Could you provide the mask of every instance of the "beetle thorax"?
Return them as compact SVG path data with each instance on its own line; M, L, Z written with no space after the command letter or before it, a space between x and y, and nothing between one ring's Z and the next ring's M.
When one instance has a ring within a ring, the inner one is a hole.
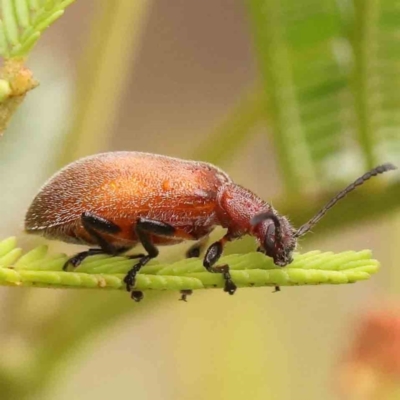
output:
M271 206L247 189L233 183L229 183L220 188L218 194L218 206L217 215L221 225L229 230L230 234L235 237L239 237L248 234L252 233L252 227L250 223L251 218L259 213L269 211Z

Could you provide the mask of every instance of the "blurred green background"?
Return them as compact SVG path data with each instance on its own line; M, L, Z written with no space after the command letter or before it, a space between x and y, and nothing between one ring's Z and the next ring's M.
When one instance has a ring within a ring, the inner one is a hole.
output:
M400 4L393 0L282 0L212 1L118 0L76 1L40 40L26 63L42 84L28 95L0 143L0 178L3 194L0 199L2 213L1 238L17 234L26 249L44 241L22 235L24 212L41 185L58 168L81 156L107 150L136 150L214 162L235 180L271 202L297 225L307 220L335 192L373 166L389 161L400 164ZM218 290L202 291L191 297L188 305L178 301L178 294L147 294L144 302L135 305L125 293L96 293L89 291L1 288L0 361L0 399L108 399L114 396L142 399L294 399L379 398L383 397L356 397L349 386L345 395L340 385L341 363L353 338L355 326L366 311L397 303L400 286L396 248L400 235L400 185L397 173L379 178L344 201L301 242L301 252L316 249L337 251L370 248L383 267L372 280L354 285L287 288L273 296L270 289L242 289L232 298ZM255 250L251 239L229 246L231 252ZM51 250L72 254L80 247L51 243ZM162 257L179 258L184 247L162 250Z

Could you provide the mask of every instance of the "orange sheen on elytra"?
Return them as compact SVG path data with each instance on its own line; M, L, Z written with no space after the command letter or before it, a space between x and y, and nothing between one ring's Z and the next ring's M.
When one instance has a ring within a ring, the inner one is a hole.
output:
M134 246L137 242L134 226L137 218L144 217L169 223L178 228L177 235L171 238L161 237L153 237L155 244L168 244L177 243L185 239L197 239L206 235L218 224L217 211L217 193L221 185L232 181L225 173L207 163L184 161L173 158L144 153L126 152L113 152L87 157L67 166L49 180L35 198L27 213L25 223L27 232L41 234L47 237L80 244L96 244L82 226L80 219L83 212L90 211L117 224L122 230L116 234L105 236L115 244L122 246Z

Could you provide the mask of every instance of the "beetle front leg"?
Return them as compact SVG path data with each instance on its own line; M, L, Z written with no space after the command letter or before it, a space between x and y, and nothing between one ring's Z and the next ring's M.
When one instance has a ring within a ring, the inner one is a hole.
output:
M213 266L218 260L222 254L225 244L232 239L230 235L226 234L223 238L216 242L211 245L208 249L204 258L203 264L207 271L214 273L221 273L225 281L224 291L232 295L236 292L237 286L233 283L229 269L229 265L217 266Z
M156 246L152 243L150 234L162 236L172 236L175 232L175 228L168 224L159 221L142 218L138 218L135 228L136 235L148 254L140 258L139 262L132 267L128 272L124 279L124 283L126 284L127 291L131 292L132 299L138 302L143 299L143 293L140 291L131 291L135 284L137 274L143 266L147 264L152 259L158 256L159 252Z
M281 290L279 285L274 285L274 291L272 293L280 292ZM261 252L261 253L265 254L265 252L261 246L257 248L257 252Z

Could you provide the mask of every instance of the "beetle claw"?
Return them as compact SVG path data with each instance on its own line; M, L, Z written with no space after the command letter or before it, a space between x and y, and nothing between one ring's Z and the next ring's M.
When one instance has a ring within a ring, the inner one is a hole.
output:
M237 288L237 287L233 282L232 280L228 279L225 281L224 292L230 293L228 294L232 295L236 292Z
M181 293L181 297L180 297L179 301L182 301L187 302L187 297L191 295L192 295L193 291L191 290L181 290L180 293Z
M140 302L144 297L143 292L139 291L132 291L131 294L131 298L136 302Z

